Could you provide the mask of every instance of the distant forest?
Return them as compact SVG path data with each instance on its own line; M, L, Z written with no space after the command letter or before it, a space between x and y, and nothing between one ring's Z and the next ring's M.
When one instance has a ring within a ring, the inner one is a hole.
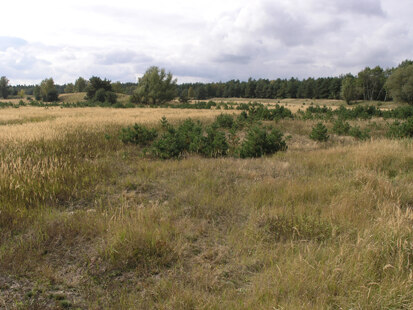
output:
M389 95L386 89L385 84L389 76L393 73L396 68L386 69L377 66L374 68L367 67L355 76L349 74L336 77L306 78L301 80L297 78L283 79L257 79L249 78L248 81L232 80L225 82L197 83L185 83L177 85L177 95L180 97L185 97L198 100L203 100L216 97L225 98L269 98L273 99L278 98L342 99L342 84L345 79L352 79L357 89L355 100L371 100L384 101L392 99ZM137 87L137 83L124 83L116 82L112 84L113 90L117 92L132 95ZM9 88L9 92L11 96L16 96L20 90L24 90L26 95L33 95L35 85L16 85ZM55 85L58 93L73 92L73 87L67 87L71 84ZM411 60L407 60L398 65L401 67L413 64Z

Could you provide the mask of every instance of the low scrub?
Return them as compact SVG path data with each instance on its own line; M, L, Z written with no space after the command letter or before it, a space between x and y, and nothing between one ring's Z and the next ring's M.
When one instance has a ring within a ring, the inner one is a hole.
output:
M347 122L345 122L341 119L339 119L334 122L332 132L338 135L348 135L349 132L351 127L349 123Z
M248 131L246 137L241 146L240 151L240 158L256 157L260 157L264 155L271 154L275 153L279 151L285 151L287 148L287 146L282 133L276 129L273 129L269 132L265 129L255 126Z
M388 128L387 136L391 138L402 138L413 137L413 117L406 120L408 121L403 122L395 121L393 124L389 125L389 130Z
M127 143L137 144L142 146L146 146L147 145L155 139L158 135L157 131L154 129L149 129L143 126L139 125L135 123L135 125L131 127L123 128L122 129L120 137L122 141L122 142Z
M370 138L369 131L366 129L362 130L359 126L350 126L349 122L345 122L341 119L339 119L334 122L332 132L338 135L345 136L351 136L355 138L360 140L364 140Z
M349 129L348 135L360 140L365 140L370 138L369 132L367 129L361 130L359 126L354 126Z
M313 127L309 137L313 140L321 142L325 142L329 139L329 135L327 133L328 131L325 125L321 122L319 122Z
M231 129L234 124L234 119L232 115L226 114L219 114L221 115L217 116L215 122L219 127L224 128Z
M238 156L242 158L253 157L259 157L277 152L286 150L287 146L282 133L276 129L272 128L268 129L260 127L256 124L249 128L241 144L240 142L242 134L238 131L244 127L243 120L239 118L235 121L232 116L221 114L216 119L210 126L204 126L200 121L196 122L191 119L186 120L178 126L174 126L169 123L166 118L162 118L161 123L162 132L158 138L158 132L154 129L148 129L137 124L133 127L123 128L120 135L121 139L124 143L133 143L142 146L149 146L152 156L163 159L179 158L186 154L192 153L215 158L229 155ZM229 129L227 132L222 129Z

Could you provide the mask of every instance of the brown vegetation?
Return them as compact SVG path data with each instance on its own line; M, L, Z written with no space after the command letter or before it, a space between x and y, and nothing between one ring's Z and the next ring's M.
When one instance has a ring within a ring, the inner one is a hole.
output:
M121 127L136 122L156 126L163 115L173 122L189 117L211 119L222 112L211 110L80 108L67 109L55 108L1 109L0 157L0 309L56 309L69 307L84 309L411 309L413 305L413 212L413 144L411 140L390 140L383 138L384 121L378 119L353 123L371 129L372 139L363 142L333 135L328 143L313 142L308 136L315 121L281 120L274 124L289 136L289 151L258 159L206 159L191 155L181 160L159 161L142 156L135 146L121 144L117 136Z

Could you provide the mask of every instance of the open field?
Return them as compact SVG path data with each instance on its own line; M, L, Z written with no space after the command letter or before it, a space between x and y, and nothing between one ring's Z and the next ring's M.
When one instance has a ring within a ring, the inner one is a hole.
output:
M380 118L350 121L351 125L369 129L371 138L364 141L332 134L328 142L316 142L307 137L317 120L285 119L263 122L281 129L287 138L288 151L254 159L224 158L212 159L190 154L179 160L159 160L143 155L139 147L122 143L118 138L120 129L136 122L157 128L163 115L174 124L188 117L210 121L221 113L237 113L241 111L163 109L59 108L20 107L0 109L0 309L365 309L413 309L413 143L411 139L390 140L384 137L388 121ZM301 103L287 101L288 107ZM330 130L333 124L325 123Z
M317 99L297 98L275 99L244 98L213 98L209 100L217 102L240 103L258 102L267 105L271 105L273 106L277 104L289 108L293 112L297 112L299 109L304 110L310 105L319 106L325 106L333 108L331 109L336 109L341 106L348 106L344 100L326 99ZM383 108L391 108L395 106L394 102L365 101L367 102L360 101L356 105L371 105L380 106ZM354 105L348 107L354 107Z
M222 111L210 110L206 111L196 110L187 110L160 108L156 109L150 108L124 109L98 108L77 108L63 109L59 107L42 108L32 107L22 107L18 109L2 109L0 115L0 126L2 125L0 133L0 141L20 142L24 140L51 139L56 139L63 136L68 132L79 130L90 131L88 130L100 131L104 131L106 127L116 127L132 125L136 122L144 124L157 124L163 115L172 121L187 118L201 118L211 119L215 116L220 114Z

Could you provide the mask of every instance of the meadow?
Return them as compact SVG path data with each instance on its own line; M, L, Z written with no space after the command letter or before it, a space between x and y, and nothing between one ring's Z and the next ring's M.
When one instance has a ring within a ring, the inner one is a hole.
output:
M413 309L413 142L411 138L391 139L386 134L393 118L374 117L348 119L349 125L369 131L368 139L333 134L333 120L326 120L324 114L316 117L298 117L298 111L323 103L335 110L344 103L337 101L306 102L298 101L265 102L271 105L279 104L291 109L295 117L259 121L264 126L273 126L284 133L288 149L264 157L243 159L236 156L206 158L197 154L184 154L178 159L162 160L147 154L137 145L123 143L119 137L122 128L136 123L160 130L163 115L174 126L189 118L210 124L223 112L238 117L241 110L149 108L116 109L95 107L77 108L47 107L0 108L0 309L15 309ZM327 142L318 142L308 138L312 129L320 120L326 124L330 136Z

